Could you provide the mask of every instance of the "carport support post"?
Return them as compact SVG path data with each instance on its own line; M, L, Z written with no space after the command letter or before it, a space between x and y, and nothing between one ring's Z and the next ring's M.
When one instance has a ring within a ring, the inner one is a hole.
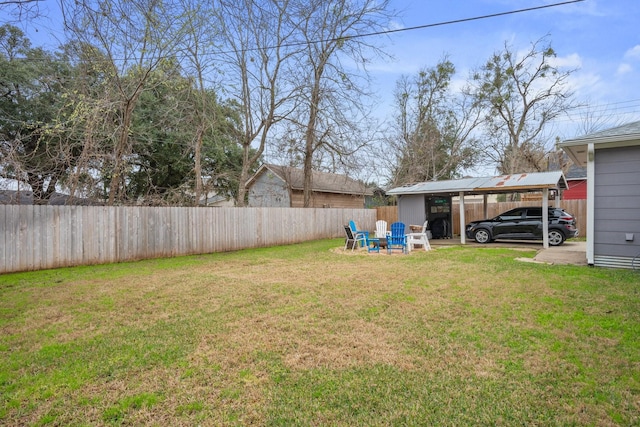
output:
M488 196L485 192L485 194L483 194L483 218L488 218Z
M549 204L548 202L549 189L544 187L542 197L542 213L543 235L543 248L548 250L549 246L548 226L549 216L548 208Z
M461 244L466 244L465 216L464 201L464 192L459 192L459 201L460 205L459 209L460 225L460 238Z

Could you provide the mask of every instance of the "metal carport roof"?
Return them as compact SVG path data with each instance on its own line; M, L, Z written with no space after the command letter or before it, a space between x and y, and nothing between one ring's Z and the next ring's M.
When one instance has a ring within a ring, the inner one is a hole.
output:
M490 177L465 178L456 180L434 181L423 182L391 189L386 194L391 195L428 194L440 194L457 195L461 192L468 194L491 194L509 192L521 192L540 191L544 189L567 189L568 185L562 171L551 171L549 172L523 173Z

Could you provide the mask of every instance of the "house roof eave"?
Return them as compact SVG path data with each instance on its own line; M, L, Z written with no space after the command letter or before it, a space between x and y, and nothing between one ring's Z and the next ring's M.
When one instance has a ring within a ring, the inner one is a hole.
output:
M639 121L586 135L576 138L566 140L558 144L558 147L564 150L569 156L575 164L585 167L587 163L587 153L589 144L593 144L594 149L618 148L623 147L640 145L640 121Z

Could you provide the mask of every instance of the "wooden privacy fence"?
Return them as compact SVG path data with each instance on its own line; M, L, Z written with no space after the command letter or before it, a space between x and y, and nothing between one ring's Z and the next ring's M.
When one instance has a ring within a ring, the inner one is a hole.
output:
M390 223L398 220L397 206L369 209L275 208L199 208L60 206L0 205L0 273L128 261L153 258L228 251L254 247L262 247L344 236L343 225L353 218L361 229L375 230L376 219L385 219ZM581 237L586 235L586 200L567 200L560 203L561 207L576 216ZM488 218L515 207L536 204L529 202L488 203ZM464 205L466 222L484 218L482 203L468 204ZM453 233L459 235L459 204L453 203Z
M110 207L76 206L0 205L0 273L35 270L69 266L98 264L237 250L247 248L289 244L318 239L344 236L343 225L354 219L360 228L375 229L376 211L372 209L267 208Z
M377 217L378 220L385 220L388 224L392 224L394 222L398 221L398 210L397 206L382 206L380 207L376 207Z

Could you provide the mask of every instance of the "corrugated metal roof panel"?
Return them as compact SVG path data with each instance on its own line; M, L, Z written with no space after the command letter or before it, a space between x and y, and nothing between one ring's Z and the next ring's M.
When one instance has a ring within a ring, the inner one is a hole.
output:
M533 189L558 187L561 188L567 188L563 175L561 171L553 171L549 172L527 173L497 176L489 179L480 187L483 189L502 189L520 188L524 189L529 188Z
M429 181L401 187L398 187L388 191L387 194L412 194L435 193L444 193L464 191L469 191L474 189L484 178L463 178L465 179L440 181Z
M561 171L552 171L550 172L524 173L491 177L465 178L464 179L440 181L432 181L414 184L409 186L397 187L386 192L390 195L427 194L454 194L460 192L480 194L485 193L507 192L514 191L530 191L539 190L545 188L557 188L564 189L568 188L565 178Z

